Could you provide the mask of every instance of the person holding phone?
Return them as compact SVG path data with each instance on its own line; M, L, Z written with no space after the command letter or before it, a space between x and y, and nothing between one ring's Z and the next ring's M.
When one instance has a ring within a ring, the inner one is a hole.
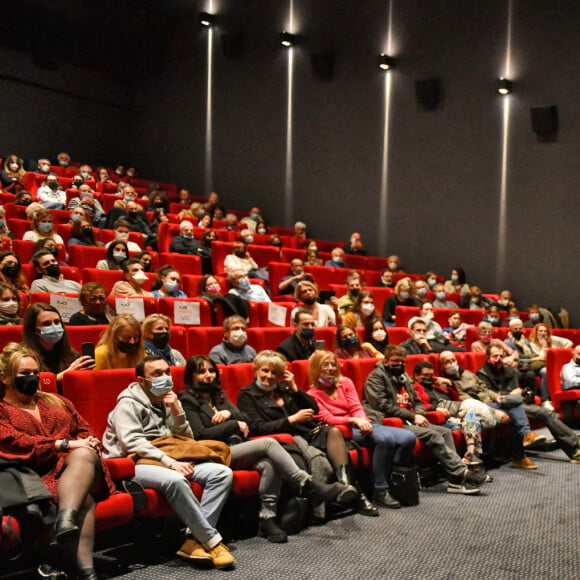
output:
M41 370L51 372L56 375L58 389L60 394L62 387L63 373L73 370L89 370L95 368L95 359L88 356L81 356L78 352L71 348L67 332L63 325L61 315L56 308L46 303L38 302L31 305L28 309L23 320L23 343L37 354L41 363Z

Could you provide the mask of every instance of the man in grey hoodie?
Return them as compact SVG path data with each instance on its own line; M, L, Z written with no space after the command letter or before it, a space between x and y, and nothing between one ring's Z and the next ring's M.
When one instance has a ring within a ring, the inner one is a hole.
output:
M224 568L234 564L235 560L215 527L232 484L232 473L228 466L209 462L193 465L188 462L176 461L151 443L156 438L172 434L193 437L188 421L173 387L169 364L159 356L147 356L136 365L137 380L119 394L115 408L109 415L103 441L105 457L124 457L134 453L140 458L158 461L163 465L136 464L134 480L146 488L152 488L164 495L175 511L187 526L189 536L178 552L180 556L193 560L210 562L217 568ZM195 497L191 485L192 480L205 487L201 502Z

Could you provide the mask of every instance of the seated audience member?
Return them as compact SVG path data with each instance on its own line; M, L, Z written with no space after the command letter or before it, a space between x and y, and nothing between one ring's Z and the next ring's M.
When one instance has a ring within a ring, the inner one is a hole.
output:
M61 236L54 231L53 216L51 212L47 209L40 209L39 211L35 212L32 218L31 230L25 232L22 239L25 241L32 241L36 242L45 238L52 238L58 244L64 245L64 242Z
M404 428L412 432L432 453L443 469L448 480L447 489L448 493L472 495L480 492L479 485L483 484L486 476L479 472L470 471L455 450L451 431L445 427L430 424L425 416L425 410L415 392L412 378L405 373L406 351L401 346L389 345L385 350L385 358L379 362L367 378L364 387L364 398L363 407L368 417L380 425L385 417L397 417L403 421Z
M380 276L379 280L375 284L375 286L380 287L384 287L393 288L395 287L394 278L394 273L387 268L382 270Z
M338 299L334 298L332 302L338 309L339 315L343 317L351 310L361 290L361 277L359 272L355 270L351 270L347 276L345 282L347 289L347 293Z
M203 233L200 246L198 249L198 254L201 258L202 272L204 274L213 274L213 268L211 256L212 256L212 244L219 238L214 230L209 230Z
M254 242L254 236L252 232L250 230L246 229L242 229L240 232L240 240L247 244L253 244Z
M25 314L23 321L23 343L37 354L42 366L41 370L54 373L60 390L64 373L73 370L82 370L94 368L95 362L90 356L79 356L79 353L71 348L67 332L63 325L61 316L57 309L47 303L37 302L30 305Z
M413 451L416 439L413 434L403 429L372 423L361 406L355 386L350 379L342 376L335 355L328 351L317 351L311 356L308 375L310 387L308 393L318 403L319 413L314 417L332 425L351 425L354 442L373 448L372 463L373 502L380 507L394 509L400 508L401 504L389 494L389 480L394 464L403 465L413 465ZM378 512L361 491L358 489L357 510L361 515L376 516ZM338 472L339 481L349 483L348 471L344 469Z
M64 210L66 207L66 193L60 185L56 175L51 174L47 176L40 187L38 188L36 196L38 201L47 209L55 209Z
M319 255L318 250L310 248L306 250L304 258L304 264L306 265L319 266L323 266L323 261Z
M90 186L86 184L83 184L78 187L78 197L71 198L68 205L68 209L71 210L77 207L81 207L86 211L90 218L90 221L97 227L102 227L106 215L102 206L98 199L94 198L94 193Z
M407 354L415 355L418 354L430 354L433 350L431 345L426 337L427 331L427 325L423 319L419 317L413 317L408 321L408 326L410 338L400 344Z
M198 286L198 297L206 299L208 302L212 303L217 297L221 296L221 286L217 278L210 274L205 274L200 280Z
M116 282L111 290L111 295L129 297L133 296L142 297L152 297L153 293L143 289L143 285L148 279L141 261L136 258L131 258L121 263L122 269L124 274L125 280Z
M256 230L256 234L257 233L261 235L265 235L268 234L268 228L264 222L260 222L257 226Z
M533 353L545 362L547 349L552 348L572 348L573 344L571 340L561 337L552 334L551 330L545 323L538 323L533 328L529 336L529 342Z
M517 367L519 363L519 355L518 351L506 345L504 341L496 338L492 338L493 334L493 327L487 322L480 322L477 328L477 332L479 340L472 343L471 348L471 352L486 352L487 347L490 345L498 346L502 348L504 352L503 364L508 366Z
M70 210L70 218L68 224L72 226L77 222L83 220L90 221L87 213L83 207L78 206Z
M95 350L95 370L123 368L132 368L144 355L144 349L141 325L132 315L126 314L119 314L112 319L105 332L100 339Z
M294 315L293 320L294 331L291 336L286 339L279 344L276 350L283 355L289 362L308 359L316 349L316 343L314 339L315 331L315 320L310 311L299 308Z
M166 193L161 190L155 191L154 189L148 197L147 204L147 211L153 211L153 212L161 210L166 214L169 213L169 207L170 203Z
M96 282L86 282L81 288L79 294L79 298L82 308L79 312L76 312L72 315L68 324L72 326L97 325L108 325L112 317L111 313L107 305L107 293L105 287Z
M283 277L278 286L278 293L281 295L289 295L294 294L296 288L299 283L304 280L314 282L313 277L309 274L304 272L304 263L299 259L294 258L290 262L290 273L284 277Z
M82 219L77 221L73 224L71 236L67 245L78 245L92 247L101 247L103 246L102 242L98 241L94 230L90 222L86 220Z
M357 296L350 311L343 316L343 323L349 325L354 328L359 327L364 327L368 319L378 319L379 316L375 308L374 298L371 291L365 290L361 290Z
M13 251L4 251L0 253L0 282L14 288L18 291L27 294L30 292L26 277L22 271L20 260L18 256Z
M528 388L531 393L536 394L536 375L540 378L541 382L539 394L543 404L548 410L553 411L554 409L550 401L547 382L547 377L545 365L545 359L534 353L531 343L523 334L523 322L519 319L513 319L509 321L509 333L504 343L509 347L518 351L519 357L519 370L521 375L520 379L524 387Z
M294 225L294 236L300 240L306 240L308 239L307 232L307 227L305 223L301 221L297 221Z
M201 441L207 439L221 441L231 446L231 469L248 469L257 470L261 477L260 491L259 535L274 543L287 543L287 535L278 525L276 521L280 491L283 480L293 484L294 489L308 495L319 494L321 500L333 495L334 487L313 480L309 473L298 468L292 458L274 438L264 437L248 441L249 428L245 416L227 397L220 385L219 374L214 362L204 356L194 356L187 361L184 378L185 389L180 398L195 439Z
M8 222L6 216L6 212L3 206L0 206L0 244L3 243L1 238L13 239L14 237L9 228Z
M87 164L84 164L79 167L79 172L85 180L93 179L92 170L91 166Z
M162 357L170 366L183 366L187 363L184 357L180 352L169 345L171 325L171 319L165 315L156 313L150 315L145 318L142 324L142 330L144 341L144 346L146 355L154 355Z
M553 314L546 308L541 307L536 304L532 304L528 309L528 320L524 326L528 328L533 327L536 323L541 322L545 324L551 329L557 327L557 322Z
M18 194L24 189L24 179L26 172L23 166L23 161L17 156L13 154L9 154L4 161L2 170L0 172L0 185L3 191L9 193Z
M459 366L456 356L452 351L443 351L439 356L439 365L443 375L450 380L459 394L461 400L467 405L473 400L485 403L493 409L495 418L499 422L509 425L511 433L509 438L512 466L524 469L536 469L536 464L525 455L525 448L545 441L546 437L532 432L523 407L523 400L520 396L503 395L492 389L476 375L470 371Z
M517 395L521 397L525 394L520 384L520 375L516 369L503 364L504 352L500 346L491 345L486 349L487 360L483 367L477 371L477 376L491 389L502 395ZM534 404L533 399L529 402L524 401L523 408L528 418L539 421L547 427L562 449L574 463L580 464L580 442L576 433L559 419L556 413L545 408Z
M0 283L0 326L20 325L23 322L19 315L20 309L20 295L16 289L12 286Z
M157 238L159 226L162 223L169 223L169 218L163 209L156 209L152 214L149 220L149 226L153 237Z
M427 285L428 289L432 291L433 291L437 283L437 275L436 273L432 271L427 271L423 279Z
M63 167L67 167L70 165L71 159L69 154L65 152L60 152L57 156L57 164Z
M178 192L178 196L177 203L179 203L183 205L190 205L192 201L191 199L191 195L189 190L185 188L181 188Z
M178 214L178 218L180 221L187 220L196 219L200 216L204 215L205 211L199 202L192 202L189 207L181 210Z
M249 304L247 300L241 298L235 294L228 293L225 296L221 294L221 287L217 278L210 274L206 274L200 280L198 286L198 297L206 300L209 304L211 309L212 325L217 326L217 316L218 308L217 303L219 303L227 316L236 314L241 316L245 319L248 319L249 313Z
M50 252L55 258L58 262L58 266L67 266L66 261L67 256L66 251L63 256L65 260L61 259L61 252L59 247L55 241L51 238L44 238L37 241L33 247L32 256L41 250L46 250ZM34 261L31 259L31 265Z
M214 363L227 365L230 364L253 362L256 356L256 352L254 348L247 344L247 324L245 319L238 315L233 315L226 318L223 323L223 341L211 349L209 353L209 357Z
M331 259L326 261L324 265L328 267L343 268L349 268L349 266L344 260L344 250L339 247L332 249L331 255Z
M238 397L238 408L246 415L251 437L283 433L290 433L305 457L314 480L321 484L326 484L338 472L343 470L348 460L347 450L342 433L338 428L325 425L313 418L318 411L318 407L314 399L297 387L293 374L287 367L286 361L282 355L268 350L259 352L254 362L255 380L241 390ZM349 484L337 482L330 486L330 492L325 499L343 504L351 504L356 498L356 489ZM315 519L324 517L324 504L314 509ZM316 499L316 504L320 504L320 499Z
M445 282L444 288L447 293L456 293L462 294L469 293L470 289L469 285L466 282L466 275L464 270L460 267L452 268L450 275L450 279Z
M359 337L355 329L351 325L343 324L337 328L336 335L336 339L337 347L334 353L337 358L344 359L374 358L375 354L372 349L366 346L362 345Z
M348 254L355 255L366 256L366 252L364 249L360 233L354 231L350 237L346 247L347 247L346 251Z
M459 428L464 438L466 449L463 458L463 462L468 465L480 465L484 462L479 457L482 452L481 430L483 421L487 427L494 427L497 421L492 409L482 402L471 399L462 407L459 394L450 379L443 377L434 377L434 366L428 361L424 360L417 363L414 368L413 375L415 382L413 386L418 397L426 411L437 411L447 419L445 426L453 430ZM479 417L475 410L479 411Z
M225 465L213 462L204 462L193 465L191 461L175 460L153 442L160 437L174 435L192 438L192 432L183 409L175 392L167 362L160 357L148 356L140 360L136 366L136 381L130 384L119 396L115 407L109 415L103 441L105 457L121 457L136 454L135 476L134 480L143 486L155 489L164 496L187 527L188 536L177 554L187 559L206 561L218 569L233 565L235 561L215 527L221 511L228 497L232 481L232 471ZM206 488L200 503L194 494L191 485L193 480ZM188 445L187 440L180 440L179 447Z
M61 272L58 262L54 255L47 248L36 252L32 255L33 264L37 273L43 276L33 281L31 285L31 292L70 293L78 294L82 285L75 281L65 279Z
M336 326L336 315L334 310L329 304L321 304L318 302L319 296L319 290L316 282L305 280L298 283L294 291L294 300L300 304L291 311L290 318L293 319L296 311L300 308L311 312L315 319L315 326Z
M111 270L122 270L121 263L127 259L129 255L129 250L126 242L120 241L111 242L106 249L106 258L98 261L96 265L96 269Z
M24 207L28 207L33 203L33 199L31 194L27 191L22 189L19 193L17 193L14 199L14 205Z
M363 346L371 349L375 358L384 358L384 351L389 342L388 334L381 319L379 317L374 319L368 319L364 326L364 341Z
M143 266L145 272L153 272L156 270L152 270L152 266L153 256L149 250L142 250L134 255L133 257L141 262Z
M449 309L453 308L457 309L458 305L454 302L447 299L447 295L445 291L444 283L437 283L433 288L435 299L433 302L433 308L442 308Z
M240 224L243 228L251 231L251 233L258 233L257 230L259 225L264 224L264 221L261 215L260 208L253 206L250 211L250 215L245 217L240 220Z
M40 476L58 508L54 529L55 542L64 550L64 567L78 579L97 580L93 562L93 547L95 536L94 520L95 500L105 500L115 490L106 466L100 458L101 445L92 428L78 413L70 401L54 394L41 392L38 373L41 369L41 363L35 352L21 345L9 343L0 356L0 379L6 390L0 404L0 459L18 462L30 468ZM68 577L61 572L58 578Z
M187 220L185 220L180 223L179 230L179 234L172 239L170 246L170 252L188 255L198 255L198 251L200 246L199 242L193 237L193 223Z
M460 307L470 309L480 309L487 310L488 307L492 305L492 300L484 295L478 286L470 286L468 292L460 294Z
M244 269L235 269L228 274L228 280L232 287L228 292L246 301L266 302L270 302L271 300L264 288L257 284L251 284L247 274Z
M237 230L239 225L238 222L238 218L236 214L231 213L227 213L225 217L225 223L222 229L228 230L231 231L235 231Z
M226 209L223 203L220 202L219 196L217 192L211 192L209 195L206 203L204 203L204 208L207 213L212 217L216 208L219 208L224 216L226 213Z
M39 203L35 201L33 201L27 206L25 211L26 217L29 221L33 220L35 214L40 211L45 211L46 209Z
M55 175L50 169L51 163L49 159L45 158L40 158L42 159L38 159L37 164L36 173L44 175Z
M427 283L423 280L417 280L414 282L415 292L415 296L422 304L428 301L427 294L429 290Z
M513 306L509 308L508 313L508 321L514 319L518 318L519 320L520 316L519 308L517 306ZM526 327L525 323L523 327Z
M499 311L498 307L494 305L491 305L486 308L486 312L481 321L489 322L494 328L502 327L502 322Z
M251 257L247 249L247 245L242 241L235 241L232 245L232 253L227 256L224 261L224 269L227 274L229 274L235 270L242 270L250 277L256 277L255 274L258 269L258 265Z
M281 237L277 234L273 234L269 237L268 244L270 246L276 247L281 249L283 245Z
M387 264L390 271L394 273L404 273L404 269L402 268L401 263L399 256L395 255L390 255L387 259Z
M424 302L419 311L419 317L427 324L426 335L427 341L429 342L432 352L440 352L443 350L447 350L463 352L466 350L462 347L458 347L450 344L450 341L443 332L441 326L433 319L434 317L433 305L429 302Z
M160 269L153 284L152 291L153 296L160 298L166 297L177 298L187 297L184 291L180 290L179 288L181 281L181 274L172 265L167 265Z
M129 228L131 232L141 233L149 239L152 237L152 231L147 220L146 215L141 205L135 201L128 201L126 204L126 208L124 213L121 217L129 223Z
M460 346L465 344L466 336L466 329L472 326L463 322L463 318L461 312L452 312L448 318L448 324L449 326L443 329L443 334L452 342Z
M384 304L382 316L385 326L396 326L395 313L396 306L420 306L421 302L416 298L414 296L414 285L411 278L405 277L399 280L396 285L394 294L388 297Z
M104 246L108 248L114 241L121 241L127 244L129 252L139 252L143 250L140 245L134 242L129 240L130 224L124 219L119 219L114 222L113 227L114 234L116 239L108 243Z
M561 390L580 389L580 345L574 348L570 362L563 365L560 374Z

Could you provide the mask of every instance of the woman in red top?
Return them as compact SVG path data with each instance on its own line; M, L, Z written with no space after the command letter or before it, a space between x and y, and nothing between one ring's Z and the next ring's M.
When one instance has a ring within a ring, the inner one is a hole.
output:
M0 457L11 460L19 460L39 474L58 503L58 512L54 528L57 543L76 549L78 579L96 579L92 555L95 532L95 497L106 497L114 488L100 461L100 442L89 425L78 413L70 401L59 396L39 391L39 372L40 364L37 354L26 347L15 343L9 343L0 356L0 379L6 390L0 405Z

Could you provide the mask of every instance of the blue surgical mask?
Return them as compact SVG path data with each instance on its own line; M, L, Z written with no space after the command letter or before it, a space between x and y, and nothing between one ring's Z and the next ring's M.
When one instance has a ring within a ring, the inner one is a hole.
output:
M269 392L274 390L278 387L278 383L275 383L271 386L267 386L257 377L256 377L255 381L259 388L265 392Z
M332 261L338 264L341 264L343 261L342 256L335 256Z
M38 229L45 233L48 233L52 231L53 227L53 226L52 222L42 222L38 224Z
M454 363L455 364L450 365L445 369L445 373L449 376L455 376L459 373L459 368L458 364Z
M79 214L74 214L71 216L71 220L74 222L76 222L82 220L83 218L84 217Z
M56 325L52 325L47 327L43 327L39 328L41 340L50 344L55 344L61 340L64 334L64 329L61 324Z
M174 292L178 289L179 283L176 281L170 280L168 280L164 282L164 287L166 291L170 294Z
M437 300L441 301L445 301L446 299L446 293L443 291L439 292L437 292L436 295Z
M351 336L344 338L341 342L342 346L346 348L351 348L356 346L359 344L359 340L357 336Z
M239 288L243 290L249 290L251 286L249 279L244 277L239 280Z
M452 274L454 275L451 275L451 280L454 282L458 282L458 276L456 274Z
M92 177L90 173L88 172L81 172L81 176L86 180L91 178Z
M328 379L321 377L318 378L318 383L324 387L329 388L333 387L335 385L336 381L336 377L332 377Z
M425 296L427 292L427 289L425 288L418 288L416 292L418 296Z
M400 294L401 299L404 300L408 300L410 297L410 293L406 291L402 291Z
M115 261L119 263L123 261L127 258L127 256L125 252L113 252L113 257Z
M152 395L157 397L162 396L169 392L173 390L173 381L171 375L163 375L163 376L150 379L150 391Z

